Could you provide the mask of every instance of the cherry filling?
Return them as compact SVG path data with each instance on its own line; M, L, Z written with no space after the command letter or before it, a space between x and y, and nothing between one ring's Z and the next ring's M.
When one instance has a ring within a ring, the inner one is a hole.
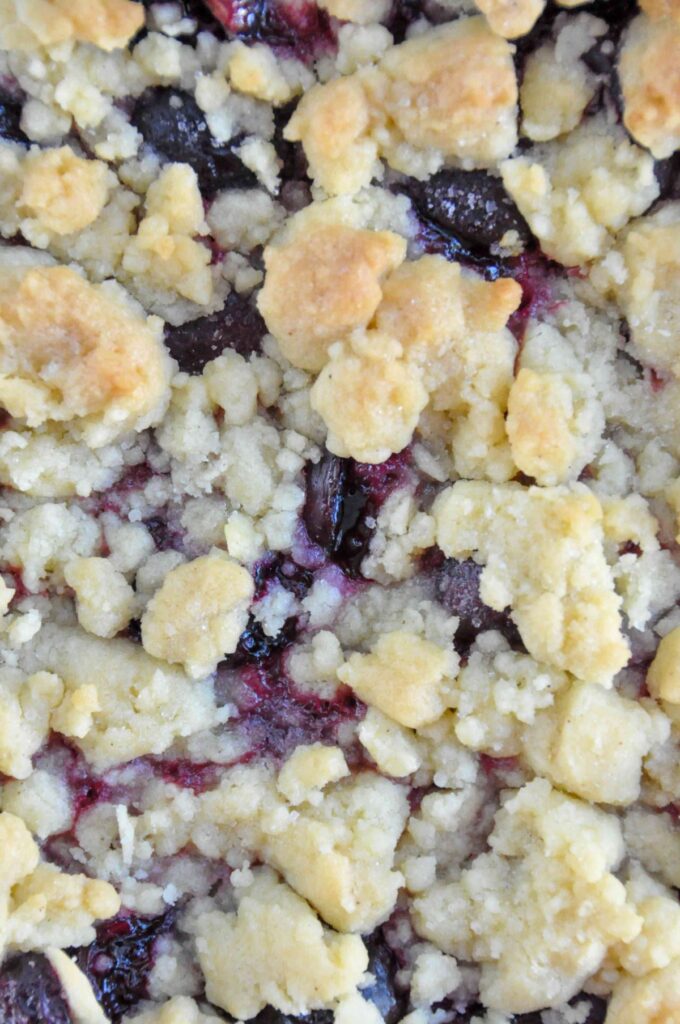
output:
M378 465L360 464L351 459L342 459L327 452L318 463L307 465L305 477L305 501L302 516L309 538L317 546L350 577L360 577L360 566L367 551L376 526L375 518L389 495L409 478L411 455L407 449Z
M0 91L0 138L9 142L15 142L27 145L29 141L20 126L22 107L21 102Z
M267 757L280 763L299 746L319 742L332 745L337 744L339 731L343 725L361 719L365 711L364 705L356 699L348 687L340 687L329 700L300 691L285 672L281 651L275 651L270 657L258 663L244 666L239 669L236 678L228 681L229 695L239 709L238 722L244 730L249 749L243 760ZM354 752L345 750L348 760L352 760ZM218 668L218 689L220 684Z
M200 374L207 363L215 359L226 349L233 349L245 358L259 351L262 339L266 333L266 326L251 299L231 291L222 310L176 327L165 325L165 342L171 354L177 361L182 371L192 374Z
M471 559L460 561L451 558L447 559L440 552L428 553L427 565L432 573L435 597L451 614L459 617L460 621L455 637L455 645L460 654L466 654L478 633L492 629L501 631L515 649L524 649L517 628L511 619L508 611L498 612L483 603L480 594L480 579L483 568Z
M310 61L334 50L336 42L330 19L326 11L311 2L264 0L204 0L207 7L220 24L230 33L247 42L265 42L273 48L304 61Z
M72 1018L59 978L46 957L39 953L14 955L4 963L0 975L0 1021L4 1024L72 1024Z
M531 237L527 224L503 186L501 179L480 170L472 171L446 169L421 182L411 178L395 187L410 197L420 224L419 242L425 251L439 253L448 259L470 264L488 277L494 278L502 275L507 262L492 251L510 231L514 232L521 243L527 245Z
M257 182L254 174L245 167L233 150L241 139L236 137L227 144L219 144L210 132L203 112L190 94L166 87L148 88L136 102L131 120L149 146L167 160L189 164L196 172L202 192L209 195L226 188L254 186Z
M128 1011L148 995L148 982L150 973L155 961L155 949L159 938L170 931L174 924L176 912L172 909L163 914L151 917L144 917L125 911L116 917L103 922L96 927L96 938L89 946L69 951L89 979L96 995L112 1024L117 1024Z

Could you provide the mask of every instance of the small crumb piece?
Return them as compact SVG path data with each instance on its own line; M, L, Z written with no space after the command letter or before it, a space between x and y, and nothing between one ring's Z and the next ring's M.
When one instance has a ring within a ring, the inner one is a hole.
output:
M105 285L92 285L72 268L51 266L28 268L4 268L0 290L0 401L13 417L24 419L29 427L37 427L48 421L73 421L91 447L99 447L133 428L140 429L158 420L168 402L171 363L161 341L161 322L153 318L146 320L130 307L126 293Z
M326 365L312 388L310 401L313 409L321 415L328 429L327 446L332 453L343 457L350 456L363 463L380 463L409 444L421 413L428 401L428 395L415 368L395 358L379 358L380 345L376 345L378 352L367 357L340 351Z
M413 974L411 982L411 998L414 1005L427 1007L439 1002L461 985L463 977L454 957L446 955L438 950L431 948L419 954L415 961Z
M342 223L321 220L322 212L311 207L291 219L283 241L265 248L266 277L258 298L258 306L270 331L276 338L284 355L298 368L319 372L327 361L329 346L353 330L367 325L382 299L380 280L403 261L406 251L405 240L391 232L366 230Z
M379 175L378 146L370 134L371 114L370 100L360 75L353 75L335 79L312 88L302 98L285 130L285 137L293 141L301 141L316 183L331 195L351 194L370 184L371 179Z
M2 696L0 707L0 772L17 779L26 779L32 772L32 758L47 737L49 730L50 715L63 696L63 684L57 675L41 671L27 676L18 669L6 666L0 668L0 685Z
M225 654L233 653L247 621L247 609L254 590L252 580L248 572L221 552L216 551L173 568L149 603L142 619L142 640L144 648L155 657L174 663L182 663L193 678L200 678L209 674Z
M483 17L461 17L455 21L435 27L387 51L380 65L389 82L382 102L386 113L394 122L407 143L420 149L431 149L452 160L465 160L476 166L489 166L509 155L517 142L517 83L511 48L505 39L491 31Z
M228 64L228 75L231 86L238 91L275 106L280 106L291 100L297 91L287 80L278 63L275 55L270 47L259 43L249 46L237 40Z
M64 570L65 582L75 590L78 621L86 631L101 637L112 637L127 626L135 611L135 594L122 573L118 572L108 558L91 557L75 559L67 564Z
M188 164L169 164L149 187L146 197L145 214L135 235L128 242L123 257L122 266L127 278L133 283L136 276L146 277L158 288L174 292L199 305L208 305L212 298L213 280L210 268L211 255L208 247L201 244L194 236L207 233L203 205L195 171Z
M439 547L451 558L469 558L474 552L485 567L481 577L481 599L498 612L510 608L528 651L537 660L567 671L584 680L610 685L614 676L629 660L629 647L622 633L620 613L621 601L615 590L613 575L604 555L603 510L598 498L584 485L525 488L515 482L498 486L481 481L458 481L436 499L434 509Z
M625 976L615 985L607 1013L607 1024L672 1024L680 1018L680 959L675 959L667 967L652 972L640 978Z
M657 735L654 720L636 701L626 700L615 691L591 684L574 685L556 697L554 707L539 714L534 724L525 733L525 759L536 773L548 777L555 784L588 801L616 805L629 805L639 797L642 760L654 743L662 742L666 735ZM669 731L665 722L665 734Z
M383 774L397 778L402 778L412 774L421 766L422 760L415 735L376 709L370 706L364 719L359 725L357 734L362 745L367 751Z
M648 148L656 159L668 158L680 145L680 19L651 20L644 14L640 14L630 25L625 36L618 67L618 72L623 99L625 125L635 139Z
M414 634L396 631L382 635L369 654L354 653L338 671L339 679L354 690L361 699L380 710L400 724L414 729L436 721L449 705L452 678L456 671L457 663L456 655Z
M319 0L319 6L327 10L336 19L362 25L367 25L382 21L389 12L392 0Z
M22 189L17 201L17 208L21 215L36 219L40 228L58 235L67 235L81 231L97 218L106 204L110 183L110 175L106 164L100 161L84 159L76 155L68 145L63 147L43 150L35 149L29 153L22 167Z
M68 784L65 780L42 769L34 769L28 778L5 783L2 789L2 809L15 815L24 821L32 833L44 840L50 835L66 831L71 823L73 814L72 798Z
M31 51L69 41L91 43L106 51L122 48L144 25L144 6L131 0L25 0L0 0L0 49Z
M283 766L278 776L277 787L280 793L294 806L303 802L319 803L322 798L322 791L326 785L346 777L349 772L342 750L338 747L323 746L320 742L307 746L298 746Z
M495 33L508 39L513 39L527 34L532 28L544 9L546 0L475 0L476 7L485 15L490 26Z
M656 654L648 670L646 682L650 693L654 697L674 705L680 704L680 627L677 627L660 640Z

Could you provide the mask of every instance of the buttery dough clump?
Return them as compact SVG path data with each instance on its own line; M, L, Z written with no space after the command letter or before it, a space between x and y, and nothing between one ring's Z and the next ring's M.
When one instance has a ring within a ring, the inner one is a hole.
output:
M100 447L132 429L140 429L158 421L167 407L172 363L161 341L161 321L145 317L134 309L118 286L91 284L69 267L45 267L4 269L0 283L0 403L14 417L33 429L49 422L65 421L92 447Z

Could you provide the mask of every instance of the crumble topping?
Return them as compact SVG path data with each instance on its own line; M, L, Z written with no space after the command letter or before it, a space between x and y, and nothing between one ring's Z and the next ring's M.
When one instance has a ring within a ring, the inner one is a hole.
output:
M65 695L53 724L58 731L72 738L94 766L100 770L148 753L160 753L169 747L177 736L187 736L218 721L220 716L215 707L212 688L208 680L193 681L181 671L153 658L136 645L125 639L106 641L79 630L45 626L40 632L35 650L36 660L62 679ZM107 670L104 675L96 667L106 663Z
M626 314L636 348L646 361L653 361L664 371L676 372L678 350L674 329L677 320L676 303L676 283L680 269L680 203L670 203L651 214L633 222L625 233L616 252L602 263L602 276L605 289L613 291Z
M0 690L0 837L6 860L0 1005L23 1021L36 999L47 1024L216 1024L221 1017L348 1024L503 1024L525 1012L547 1024L670 1024L678 1009L680 728L675 666L680 624L677 286L678 191L674 118L676 0L641 0L640 5L449 0L390 5L378 0L147 3L0 0Z
M253 584L248 572L219 551L170 570L148 605L141 621L143 647L148 653L169 663L181 663L192 678L203 678L211 673L223 655L233 653L247 620L247 607L253 593Z
M79 623L85 631L104 638L111 638L127 627L136 610L135 593L122 573L116 570L108 559L97 557L76 558L64 567L64 581L73 588L76 598L76 612Z
M585 263L607 252L613 235L633 217L644 212L659 194L659 187L655 177L653 160L645 151L627 141L622 130L611 130L602 119L595 118L579 126L562 141L535 147L529 155L512 158L500 164L503 181L547 254L552 258L567 266Z
M509 39L513 39L527 34L532 28L545 7L545 0L475 0L475 5L485 16L492 30L499 35Z
M368 324L380 303L382 278L402 262L406 248L403 239L391 232L366 230L354 225L351 207L323 203L319 208L312 206L293 217L287 226L285 237L265 250L266 277L258 301L259 308L270 330L278 340L283 355L299 368L319 372L327 362L329 346L352 331ZM295 289L296 303L290 303L291 287Z
M620 603L603 549L602 507L593 493L581 484L552 488L524 487L515 483L495 486L486 482L459 481L439 496L435 505L438 544L447 555L460 558L476 553L483 563L480 592L485 603L500 612L509 607L529 652L538 660L573 673L576 677L609 685L615 673L627 663L630 651L621 631Z
M623 856L623 842L617 818L551 788L546 780L536 779L508 799L497 815L489 840L492 851L480 854L455 883L436 883L429 891L415 900L416 926L419 932L449 954L482 962L480 989L485 1004L515 1013L529 1012L542 1004L546 990L554 1006L573 996L611 942L631 943L639 934L643 920L627 902L625 888L613 873ZM547 929L553 938L549 950L543 943Z
M527 59L520 88L521 123L522 133L535 142L549 141L575 129L588 105L596 95L598 81L581 58L592 48L606 31L606 23L587 14L566 21L556 35L554 42L548 42L532 52Z
M508 396L506 427L513 459L519 469L542 485L552 485L576 479L598 450L604 425L604 414L590 376L584 372L574 352L559 332L544 324L528 326L516 365L517 371Z
M380 710L400 724L414 729L438 720L446 708L451 679L456 667L456 656L417 636L403 632L393 632L382 635L370 654L355 653L338 670L338 678L352 688L362 700Z
M2 229L4 236L11 237L20 229L25 238L37 247L44 248L57 237L81 232L98 218L106 204L110 190L117 180L102 161L81 159L68 145L44 151L34 147L25 156L17 146L3 146L0 153L3 175Z
M120 905L120 899L111 885L99 880L92 880L81 874L67 874L40 860L39 849L22 820L6 811L0 814L0 835L3 841L2 928L0 943L2 950L41 950L53 946L86 945L94 936L93 922L116 913Z
M123 254L122 269L128 279L148 278L150 284L163 291L176 291L185 298L205 307L211 301L213 283L209 269L210 251L193 237L206 233L203 206L195 172L185 164L174 164L165 168L146 193L145 212L135 236L130 240Z
M128 0L97 0L93 3L82 0L2 0L0 11L0 45L1 49L31 51L73 41L91 43L106 51L122 48L144 23L144 10L141 4Z
M671 18L651 19L641 14L632 23L627 33L619 62L619 74L624 106L624 122L633 137L649 149L656 158L669 157L680 145L680 81L678 77L678 54L680 50L680 25Z
M79 273L67 267L20 268L4 271L0 303L0 398L10 415L32 429L48 422L70 421L77 434L92 447L99 447L131 429L137 429L159 420L167 403L171 363L160 341L160 324L139 314L128 302L125 294L109 286L89 284Z
M355 988L368 964L368 958L360 936L339 935L324 928L309 906L285 884L277 880L273 872L262 869L256 873L250 886L240 891L237 912L232 914L209 912L199 917L196 923L199 959L207 982L206 991L212 1002L239 1017L252 1018L268 1004L288 1013L327 1006Z
M394 169L425 178L451 158L469 166L487 166L508 155L516 143L517 84L509 44L489 30L483 17L472 17L434 28L387 51L377 66L312 88L304 97L286 129L286 137L303 144L315 182L332 194L351 193L368 184L376 171L376 159L381 156Z

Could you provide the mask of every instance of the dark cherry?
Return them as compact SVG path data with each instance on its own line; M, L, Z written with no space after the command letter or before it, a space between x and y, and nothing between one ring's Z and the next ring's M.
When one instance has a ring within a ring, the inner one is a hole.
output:
M264 596L273 582L278 582L282 587L301 599L306 595L313 582L313 577L310 571L301 567L291 559L281 554L268 554L259 561L254 568L253 573L256 600Z
M236 651L227 660L229 665L234 667L250 663L260 663L268 660L275 654L289 647L296 639L298 630L296 620L292 618L287 620L278 634L274 637L270 637L265 633L261 624L251 614L247 625L240 638Z
M452 559L445 559L434 574L435 597L451 614L460 617L460 622L455 638L456 647L463 653L467 651L479 632L493 629L501 631L513 646L522 646L518 631L507 612L498 612L483 603L480 594L480 580L482 567L470 559L459 561Z
M307 465L305 475L305 503L303 509L303 517L310 539L329 553L334 552L339 538L344 514L345 497L349 460L343 459L326 452L319 462Z
M348 688L341 687L329 701L298 690L289 678L285 670L284 659L285 645L264 652L263 656L247 659L238 651L219 666L215 682L216 692L225 692L225 698L238 706L240 722L248 739L248 756L271 757L278 761L283 760L297 745L318 742L336 744L338 729L342 724L362 718L365 709Z
M60 980L46 957L38 953L16 955L5 962L0 973L0 1021L4 1024L72 1024L72 1019Z
M273 142L279 158L282 162L280 174L284 181L305 181L309 182L307 161L301 143L287 141L283 135L284 130L291 118L297 105L297 100L294 100L284 106L276 109L274 113L275 128Z
M125 912L98 925L94 942L85 948L70 951L90 981L98 1000L112 1023L117 1024L128 1011L148 995L147 989L149 974L154 964L156 941L173 927L175 914L172 910L151 918Z
M450 236L452 245L458 243L462 255L468 251L472 257L489 256L491 246L498 242L507 231L515 231L526 244L531 237L526 222L513 201L504 189L501 179L480 170L466 171L455 169L444 169L423 182L410 180L405 187L421 217Z
M131 118L132 122L142 135L146 143L162 156L169 160L187 163L196 171L202 191L209 195L228 187L246 187L256 184L256 178L243 164L233 151L232 144L219 144L210 133L204 114L190 94L166 87L148 88L136 102Z
M306 61L311 60L333 50L335 46L335 36L327 12L308 0L297 2L293 0L204 0L207 7L220 24L230 33L248 42L263 42Z
M22 110L21 103L7 96L0 94L0 138L7 141L14 142L18 142L27 145L29 140L20 127L20 122Z
M668 159L655 162L655 172L661 190L660 195L660 200L674 200L680 198L680 153L677 153Z
M369 955L368 971L374 976L375 982L369 987L362 989L363 997L374 1004L380 1013L385 1024L395 1024L402 1019L405 1011L405 1000L397 991L395 987L395 978L398 968L396 958L385 942L381 933L377 932L365 941Z
M149 531L158 551L181 550L183 546L184 535L179 522L179 509L160 509L156 514L144 520L143 524Z
M306 469L305 480L306 494L302 517L311 540L324 549L328 556L352 576L360 575L360 565L366 553L375 528L374 517L390 493L404 481L411 460L407 450L377 465L360 464L351 459L342 459L326 452L318 464L309 464Z
M246 357L259 350L261 341L266 333L266 326L254 304L249 298L232 291L228 296L223 310L176 327L166 325L164 342L182 370L191 374L200 374L207 363L219 356L225 349L230 348Z

